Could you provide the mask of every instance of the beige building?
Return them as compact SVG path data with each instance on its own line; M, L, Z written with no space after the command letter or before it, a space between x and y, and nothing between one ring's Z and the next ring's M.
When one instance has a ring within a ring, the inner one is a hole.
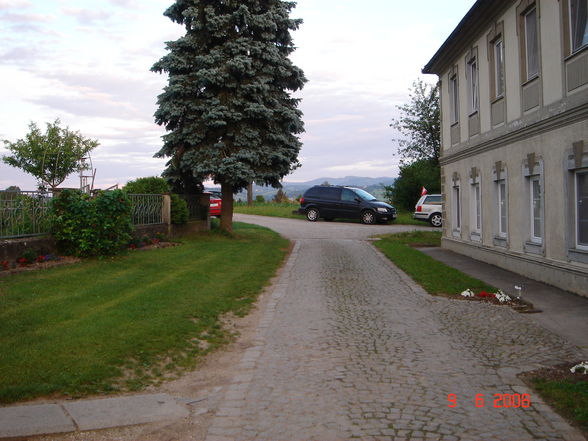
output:
M588 0L478 0L422 71L439 76L442 114L442 185L445 219L443 230L444 247L588 297Z

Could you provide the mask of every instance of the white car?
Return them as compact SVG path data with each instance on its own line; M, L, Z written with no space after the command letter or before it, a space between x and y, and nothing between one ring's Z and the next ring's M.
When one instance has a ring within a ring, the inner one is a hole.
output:
M443 222L442 211L442 196L439 194L428 194L421 196L415 207L415 211L412 218L428 221L433 227L441 227Z

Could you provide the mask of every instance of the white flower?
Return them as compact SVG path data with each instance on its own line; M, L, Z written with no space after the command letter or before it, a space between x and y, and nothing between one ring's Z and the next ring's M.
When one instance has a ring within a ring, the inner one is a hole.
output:
M579 373L588 374L588 361L584 361L577 365L574 366L569 370L573 373Z
M512 300L511 297L506 294L501 290L500 289L495 293L494 294L496 299L497 299L502 303L507 302Z
M516 298L519 299L521 298L521 294L522 288L523 287L515 285L514 288L517 292Z
M466 297L473 297L475 296L474 292L471 289L467 289L461 293L461 296Z

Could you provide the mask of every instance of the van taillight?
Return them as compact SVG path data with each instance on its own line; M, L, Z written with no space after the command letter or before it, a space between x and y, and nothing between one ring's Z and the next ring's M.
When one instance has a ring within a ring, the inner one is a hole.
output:
M300 199L300 204L303 204L304 203L304 199L302 196Z
M422 207L423 206L419 205L416 207L416 211L418 212L422 212Z

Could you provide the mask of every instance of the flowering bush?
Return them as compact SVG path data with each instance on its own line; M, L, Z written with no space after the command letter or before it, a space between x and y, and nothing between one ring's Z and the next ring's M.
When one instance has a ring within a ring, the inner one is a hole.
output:
M569 370L573 373L577 373L588 374L588 361L583 361L585 362L582 362L577 365L574 366Z
M1 262L2 270L9 270L10 268L10 264L8 260L5 260Z
M478 297L483 298L493 298L496 296L492 293L488 293L485 291L481 291L478 295Z
M502 303L507 302L512 300L510 296L505 293L501 290L499 288L498 292L494 293L494 297Z
M461 296L470 298L475 296L474 292L470 289L467 289L461 293Z

